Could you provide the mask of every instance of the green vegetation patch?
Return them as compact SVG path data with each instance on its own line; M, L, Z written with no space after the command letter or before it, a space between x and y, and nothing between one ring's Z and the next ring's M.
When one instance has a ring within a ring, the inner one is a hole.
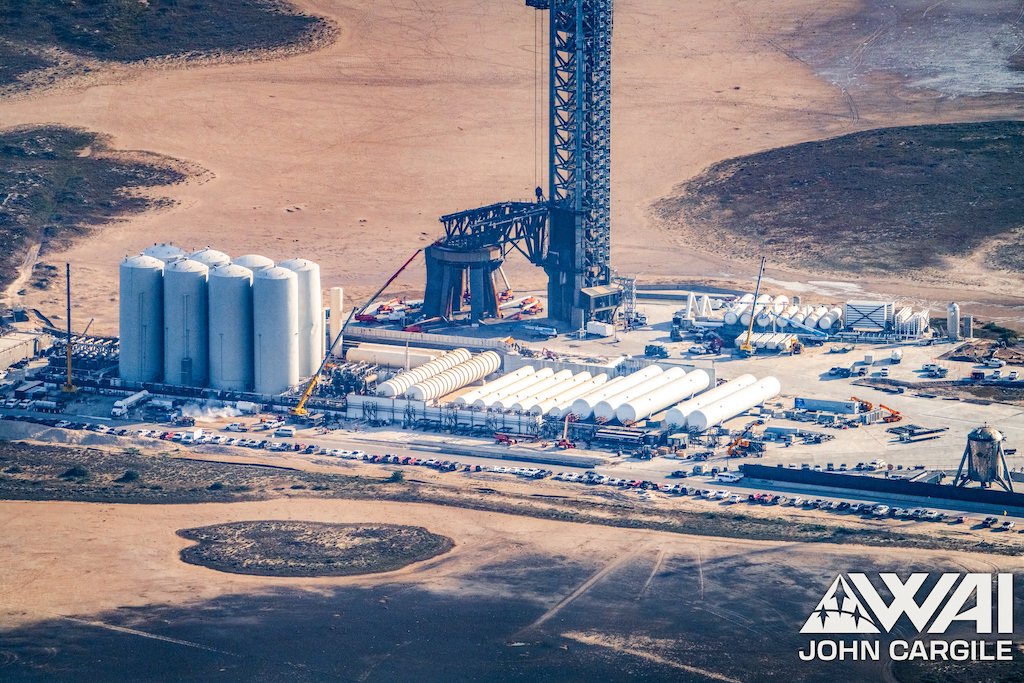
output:
M315 576L343 576L390 571L430 558L450 550L454 545L450 538L432 533L422 527L382 524L327 523L303 521L244 521L177 531L179 536L199 543L181 550L181 558L185 562L233 573L269 576L306 577Z
M167 203L138 195L132 191L148 187L172 184L185 180L186 175L172 159L138 153L119 153L109 149L104 139L96 133L63 127L34 127L0 131L0 242L5 246L0 252L0 286L5 286L14 279L30 245L70 239L87 233L92 227ZM33 280L33 286L45 287L46 281Z
M998 237L1006 241L988 259L993 266L1010 269L1024 262L1024 240L1010 239L1024 224L1021 208L1024 190L1024 121L996 121L992 122L884 128L770 150L717 163L654 205L655 214L667 225L689 223L706 248L768 254L773 261L807 269L886 273L942 265L944 257L963 255Z
M300 42L323 24L322 20L298 13L285 3L268 0L0 0L0 37L24 46L25 51L55 46L81 57L127 62L172 55L276 48Z

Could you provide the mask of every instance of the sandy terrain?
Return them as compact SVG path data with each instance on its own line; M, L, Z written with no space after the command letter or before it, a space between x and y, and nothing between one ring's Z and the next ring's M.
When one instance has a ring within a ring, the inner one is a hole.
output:
M168 240L197 247L211 243L231 253L262 252L279 259L303 254L322 261L326 285L342 284L363 297L414 250L438 235L437 215L493 200L530 196L536 182L534 149L535 13L516 1L484 3L458 0L440 6L406 0L386 4L363 1L342 5L324 0L299 0L301 10L330 18L339 28L337 41L320 51L253 63L227 63L176 69L112 69L84 85L80 82L0 103L0 126L60 122L111 135L114 147L152 151L192 162L212 173L213 180L172 189L175 208L132 218L48 261L71 260L77 268L77 307L97 316L93 330L109 333L115 324L116 260L153 242ZM614 263L622 270L650 276L743 275L752 267L726 256L700 254L693 238L670 234L650 222L649 204L715 161L768 148L883 125L996 118L1017 113L1008 97L956 97L898 86L890 77L861 78L850 89L818 74L789 47L795 35L855 10L858 4L801 0L757 4L708 0L689 3L684 14L672 0L616 2L613 174ZM540 271L518 262L509 268L519 287L540 282ZM829 24L839 52L859 35L857 26ZM59 286L47 293L33 294L29 302L57 309ZM399 282L413 291L422 284L420 267ZM933 289L925 294L942 301L950 292ZM768 271L785 280L803 275Z

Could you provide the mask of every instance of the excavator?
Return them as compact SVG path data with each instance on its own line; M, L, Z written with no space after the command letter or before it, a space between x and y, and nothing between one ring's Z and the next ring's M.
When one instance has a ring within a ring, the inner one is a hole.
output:
M341 341L344 334L344 330L354 317L364 314L369 307L413 261L423 249L419 248L384 284L380 289L375 292L361 309L352 309L335 338L331 342L316 372L311 376L302 393L296 406L288 410L293 417L303 418L308 417L309 413L306 406L316 387L323 371L334 351Z
M749 357L755 354L755 348L751 343L752 331L755 318L757 314L757 302L759 295L759 290L765 267L766 258L762 255L754 295L754 300L751 305L750 318L744 342L739 346L740 357Z

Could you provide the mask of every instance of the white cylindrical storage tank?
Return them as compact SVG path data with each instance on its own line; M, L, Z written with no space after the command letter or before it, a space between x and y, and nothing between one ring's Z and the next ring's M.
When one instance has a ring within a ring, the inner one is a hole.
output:
M554 371L550 368L542 368L534 373L494 391L489 392L473 401L473 406L477 408L490 408L498 401L514 394L554 375Z
M756 383L757 379L753 375L744 374L696 396L673 407L667 412L664 421L668 425L682 426L686 425L688 415L698 409L717 402L728 396Z
M563 370L552 377L554 381L547 385L539 384L529 389L528 395L517 400L510 406L511 410L519 412L531 412L533 408L548 398L561 394L568 389L590 379L590 373L581 373L575 376L571 370Z
M616 409L615 415L622 424L635 422L644 419L705 389L710 385L711 380L709 375L706 371L698 369L688 373L677 381L673 381L634 400L627 401Z
M164 380L167 384L199 387L206 386L208 378L208 267L196 261L184 259L167 263L164 270Z
M261 394L280 394L298 383L298 317L297 278L294 272L283 268L274 267L255 272L253 280L254 362L254 390Z
M233 259L233 263L249 269L254 273L260 270L275 267L275 262L271 259L265 256L256 254L246 254Z
M206 248L194 252L188 257L192 260L198 261L211 269L231 263L231 258L224 253L206 246Z
M598 403L638 385L645 383L662 374L663 370L654 364L631 374L612 381L594 391L575 400L569 410L583 419L589 418L594 412L594 408Z
M754 303L754 293L744 293L738 301L745 304Z
M770 306L766 306L760 310L755 321L756 325L762 327L766 327L770 325L775 317L775 310Z
M519 402L549 388L567 380L572 376L572 370L562 370L538 382L525 387L514 393L506 394L491 404L490 408L501 411L514 409Z
M535 368L531 366L524 366L516 370L472 390L468 391L456 398L453 402L458 405L470 405L477 399L489 393L495 392L535 373Z
M818 322L819 329L828 330L842 318L842 310L837 307L832 307Z
M127 382L160 382L164 370L163 351L163 273L165 265L163 261L151 256L137 255L123 259L119 271L119 370L121 379Z
M343 287L332 287L329 291L329 302L330 310L329 327L327 341L327 345L336 345L330 349L334 357L339 358L342 356L342 344L339 337L346 318L343 309Z
M439 356L427 349L407 349L401 346L395 346L387 347L382 345L360 344L360 346L349 350L346 355L346 361L355 363L359 362L395 368L410 369L419 367L437 358Z
M580 386L590 381L593 375L585 371L574 375L567 380L553 387L542 393L537 394L531 399L520 402L522 412L538 415L543 415L547 410L541 407L547 402L562 400Z
M209 304L209 360L210 386L216 389L232 391L252 391L254 374L252 271L236 264L229 264L213 268L209 274L208 292Z
M493 351L487 351L447 370L428 378L424 382L411 386L407 393L409 397L415 400L428 401L447 395L498 370L501 365L501 357Z
M182 249L169 243L161 243L155 244L142 251L143 255L154 257L166 263L187 258L187 253Z
M564 411L568 411L575 399L588 393L609 381L606 373L600 373L594 377L576 386L557 396L551 397L530 411L534 414L546 415L557 418L562 416Z
M595 420L602 421L609 421L614 419L618 408L628 402L639 398L655 391L672 382L681 381L686 373L680 368L670 368L649 380L625 389L595 404L593 412Z
M297 258L281 262L279 266L295 272L298 278L299 354L299 374L304 377L313 375L321 364L325 353L324 314L319 265L306 259Z
M809 327L815 327L823 316L827 314L827 308L823 306L817 306L805 319L803 323Z
M754 384L726 397L715 403L695 410L687 417L687 426L697 431L702 432L744 412L778 395L782 389L778 380L773 377L766 377Z
M960 333L960 308L957 303L951 302L947 307L947 335L950 340L955 340L959 339Z
M772 303L772 310L777 313L783 313L790 305L790 299L785 295L779 295L781 296L775 297Z
M725 313L723 319L724 324L729 325L735 325L738 321L738 316L739 306L731 306Z
M471 355L468 350L461 348L449 352L440 357L412 370L401 373L391 379L379 384L378 393L386 397L395 397L404 395L411 386L470 359Z

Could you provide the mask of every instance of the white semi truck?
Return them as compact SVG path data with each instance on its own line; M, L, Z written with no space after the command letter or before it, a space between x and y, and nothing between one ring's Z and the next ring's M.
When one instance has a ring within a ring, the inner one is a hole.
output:
M111 411L111 416L117 418L126 416L130 410L146 402L150 397L149 391L143 390L123 399L115 401L114 405Z

